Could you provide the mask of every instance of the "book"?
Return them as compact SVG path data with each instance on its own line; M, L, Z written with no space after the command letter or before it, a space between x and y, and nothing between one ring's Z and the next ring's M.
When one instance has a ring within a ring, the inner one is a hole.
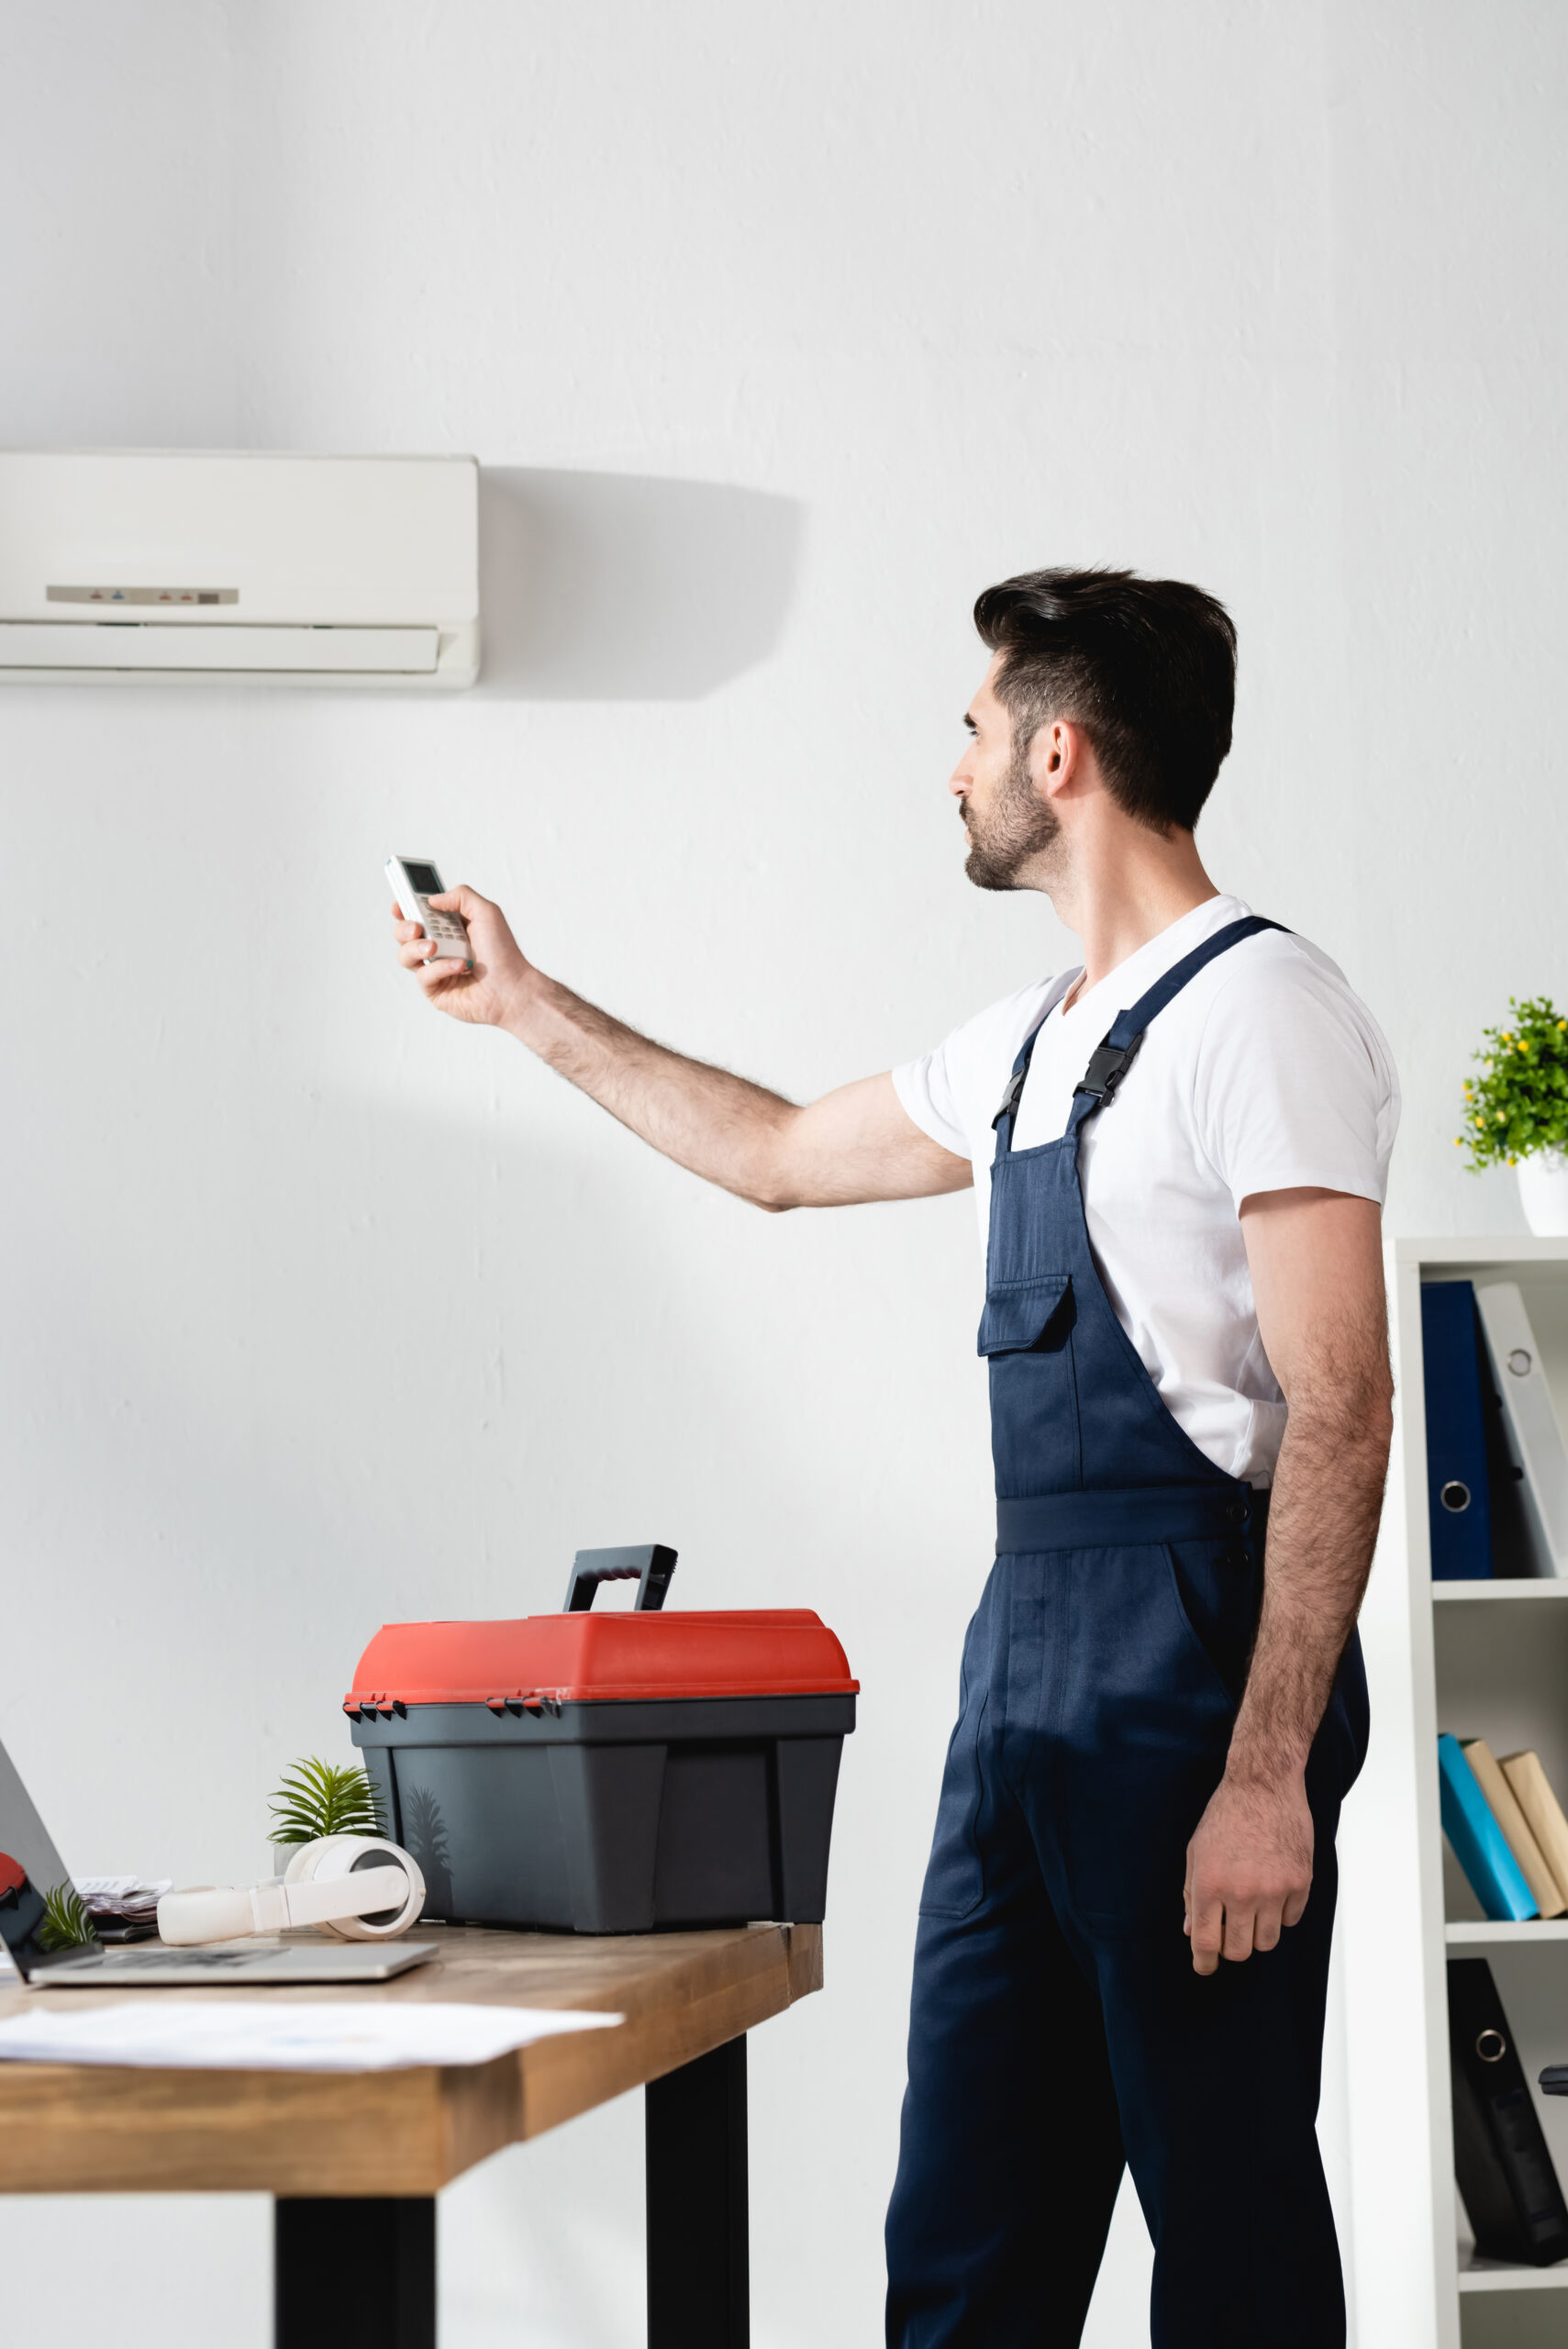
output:
M1568 1888L1568 1821L1534 1750L1526 1750L1502 1758L1499 1765L1551 1874L1561 1887Z
M1489 1964L1484 1959L1450 1960L1447 1970L1453 2129L1457 2181L1480 2254L1489 2258L1544 2267L1568 2256L1568 2212Z
M1491 1577L1493 1566L1489 1478L1480 1342L1474 1287L1468 1280L1424 1282L1420 1294L1431 1568L1434 1579L1475 1579Z
M1442 1829L1487 1918L1496 1921L1522 1921L1539 1915L1529 1886L1483 1794L1460 1743L1451 1734L1442 1733L1438 1740Z
M1479 1285L1474 1295L1496 1386L1502 1399L1504 1428L1512 1465L1522 1473L1521 1491L1529 1552L1525 1570L1540 1575L1568 1575L1568 1455L1533 1330L1518 1283L1497 1282Z
M1461 1740L1462 1749L1485 1800L1529 1886L1540 1917L1551 1918L1568 1912L1568 1902L1510 1783L1485 1739Z

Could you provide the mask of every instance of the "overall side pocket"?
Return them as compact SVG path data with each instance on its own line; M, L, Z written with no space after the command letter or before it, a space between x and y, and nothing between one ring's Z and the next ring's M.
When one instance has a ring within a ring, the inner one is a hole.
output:
M1261 1598L1261 1572L1242 1543L1222 1538L1164 1545L1175 1608L1192 1642L1215 1674L1232 1707L1240 1703L1247 1674Z
M977 1353L983 1357L1054 1348L1062 1344L1072 1322L1072 1282L1069 1275L1052 1275L989 1287L977 1337Z
M967 1634L962 1672L960 1714L948 1747L931 1850L918 1909L920 1916L960 1920L979 1906L985 1889L977 1831L983 1789L980 1758L981 1733L988 1704L989 1689L983 1679L977 1690L971 1660L979 1620L977 1616Z

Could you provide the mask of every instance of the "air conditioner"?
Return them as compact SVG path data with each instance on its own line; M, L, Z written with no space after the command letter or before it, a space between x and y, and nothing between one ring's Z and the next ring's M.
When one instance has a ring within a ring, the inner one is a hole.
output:
M0 452L0 682L249 680L289 684L462 687L478 676L477 463L468 457L323 457L268 453L98 451Z

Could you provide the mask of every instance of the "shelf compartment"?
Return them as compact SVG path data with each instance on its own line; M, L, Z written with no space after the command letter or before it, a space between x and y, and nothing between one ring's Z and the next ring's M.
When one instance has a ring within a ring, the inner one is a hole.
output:
M1433 1611L1433 1631L1437 1727L1460 1738L1485 1737L1498 1758L1526 1747L1535 1749L1559 1801L1568 1800L1568 1610L1553 1605L1521 1614L1516 1604L1498 1607L1440 1607Z

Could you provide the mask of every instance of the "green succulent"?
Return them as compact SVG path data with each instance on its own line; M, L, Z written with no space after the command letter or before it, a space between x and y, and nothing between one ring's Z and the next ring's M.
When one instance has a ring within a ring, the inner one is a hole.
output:
M90 1913L73 1886L68 1882L56 1886L45 1895L45 1915L38 1929L38 1943L44 1951L56 1951L95 1944L97 1937Z
M269 1837L272 1842L284 1845L303 1843L342 1832L384 1837L385 1832L379 1795L361 1765L337 1766L315 1757L304 1758L285 1772L269 1805L276 1821Z
M1515 1163L1520 1158L1545 1151L1568 1148L1568 1019L1559 1015L1551 1000L1544 997L1509 1000L1515 1017L1512 1026L1485 1030L1483 1045L1473 1057L1482 1064L1479 1076L1464 1082L1463 1130L1454 1138L1456 1146L1468 1148L1470 1172L1498 1163Z

